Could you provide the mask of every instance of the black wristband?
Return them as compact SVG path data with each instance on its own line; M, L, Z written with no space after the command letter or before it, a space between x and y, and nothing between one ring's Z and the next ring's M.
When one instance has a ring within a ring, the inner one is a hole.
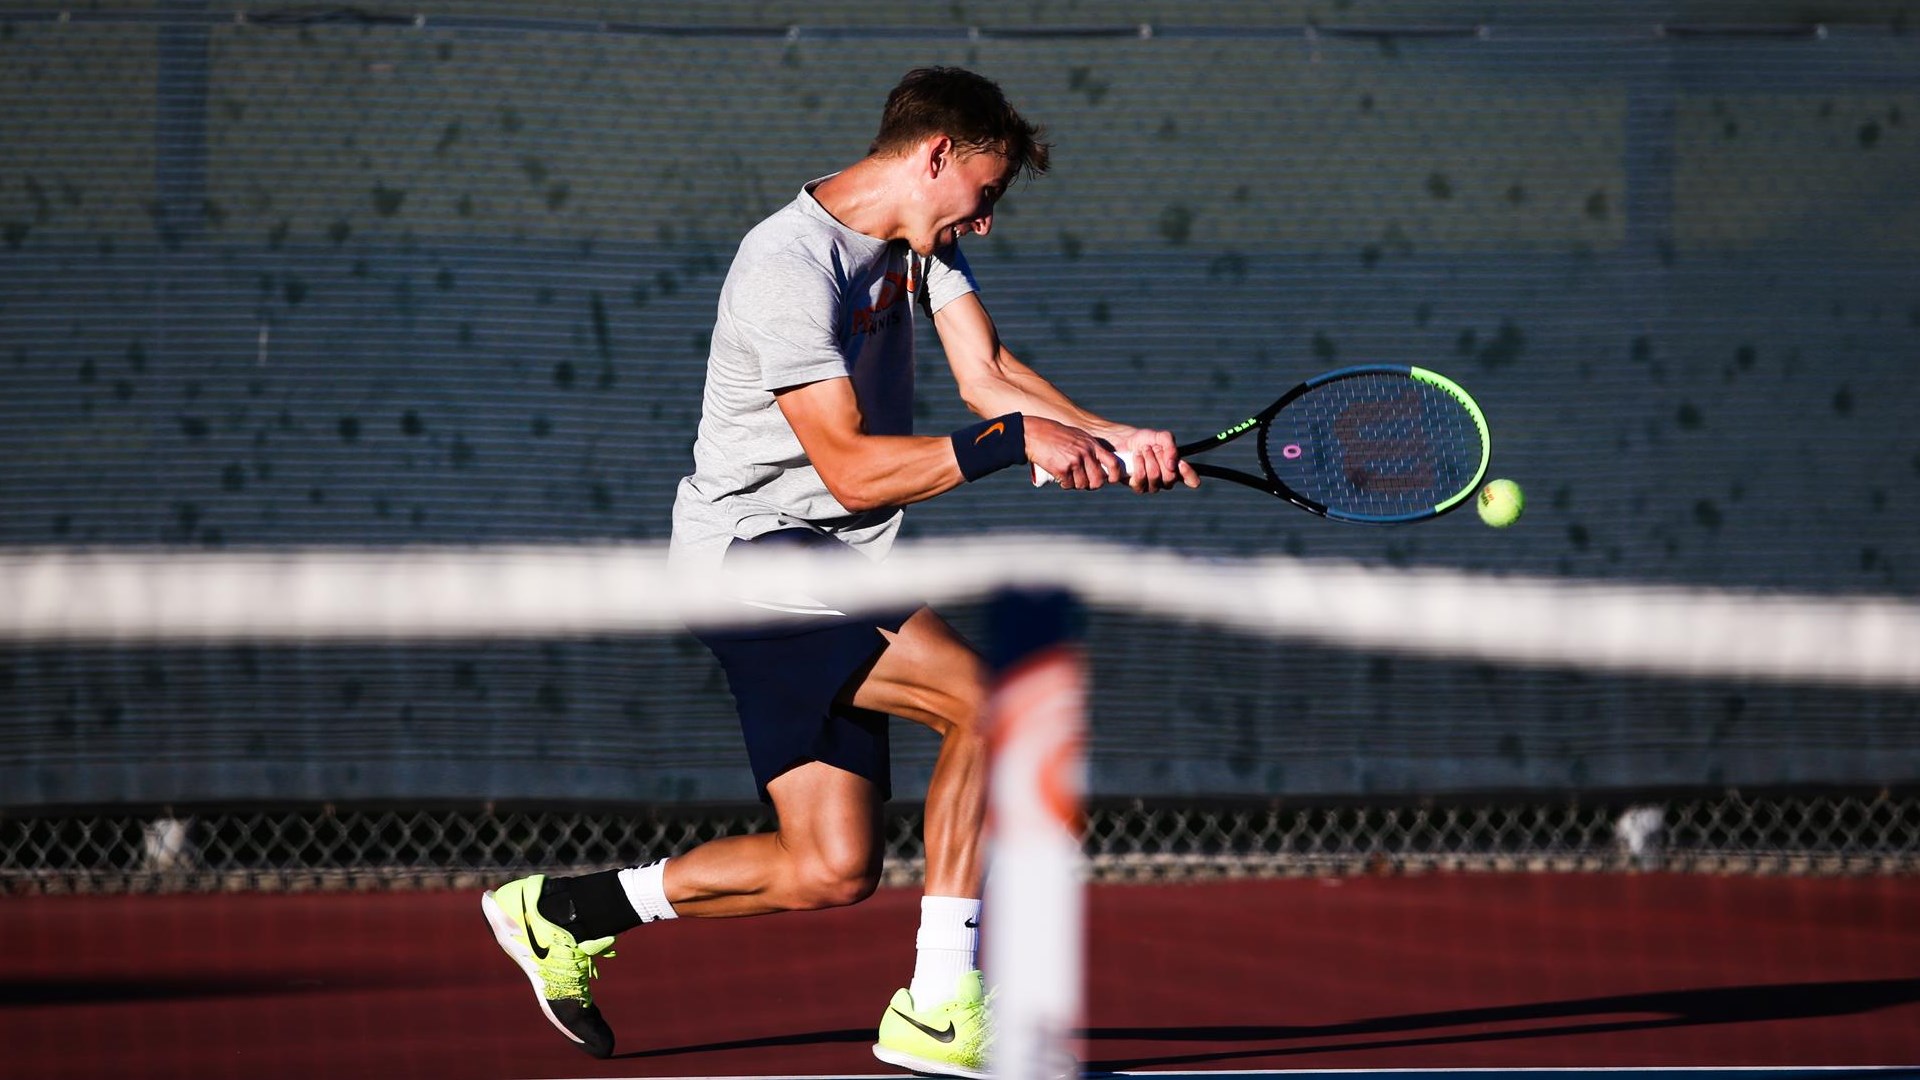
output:
M950 435L956 461L965 479L973 481L1004 468L1023 463L1027 460L1025 443L1023 414L1015 412L957 430Z

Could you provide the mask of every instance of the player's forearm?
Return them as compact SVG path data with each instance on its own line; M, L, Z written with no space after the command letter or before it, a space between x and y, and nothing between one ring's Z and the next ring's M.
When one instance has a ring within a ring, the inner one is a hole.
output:
M1012 354L1001 342L991 319L975 295L969 294L950 303L935 315L936 325L962 398L974 413L986 419L1012 412L1049 419L1110 441L1131 431L1128 427L1108 421L1075 404L1067 395Z
M949 440L936 437L867 434L866 421L850 379L842 377L797 386L777 393L775 400L828 492L850 512L864 512L923 501L950 489L963 481Z
M996 417L1010 413L1039 417L1081 430L1116 446L1133 428L1092 413L1066 396L1062 390L1016 359L1003 379L984 380L973 392L961 395L977 417Z
M811 452L816 468L832 496L852 513L907 505L935 497L965 482L949 439L944 436L860 436L841 446Z
M1002 348L991 370L962 388L963 400L974 413L984 418L1012 412L1044 417L1110 441L1130 429L1092 413L1074 402L1053 384Z

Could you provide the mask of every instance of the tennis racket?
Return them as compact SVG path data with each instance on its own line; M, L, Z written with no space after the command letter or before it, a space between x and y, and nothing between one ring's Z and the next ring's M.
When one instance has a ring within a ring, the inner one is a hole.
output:
M1198 474L1241 484L1274 495L1301 509L1333 520L1362 524L1400 524L1436 517L1466 502L1485 478L1490 459L1490 434L1482 409L1460 385L1434 371L1403 365L1362 365L1331 371L1300 383L1260 412L1205 439L1180 445L1177 452L1185 460L1254 433L1260 475L1199 461L1191 463ZM1035 465L1033 475L1036 486L1054 479ZM1131 472L1131 454L1122 452L1122 464Z

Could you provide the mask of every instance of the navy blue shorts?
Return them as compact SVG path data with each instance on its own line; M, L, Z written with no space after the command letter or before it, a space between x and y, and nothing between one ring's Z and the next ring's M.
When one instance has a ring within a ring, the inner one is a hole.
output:
M693 628L693 634L719 658L735 700L759 798L768 803L767 784L798 765L817 760L865 778L874 784L882 801L891 797L888 715L840 701L864 678L887 644L880 630L898 631L913 611L871 615L817 615L787 618L777 625L728 628ZM787 545L845 548L838 540L797 528L733 542L729 554L746 546Z

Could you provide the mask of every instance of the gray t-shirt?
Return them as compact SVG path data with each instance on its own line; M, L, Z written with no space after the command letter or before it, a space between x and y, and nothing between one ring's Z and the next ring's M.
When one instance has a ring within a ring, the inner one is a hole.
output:
M830 494L775 401L775 391L832 378L850 377L869 434L911 434L914 390L914 312L916 295L930 313L977 288L957 245L922 260L903 241L885 242L849 229L829 214L810 193L824 178L808 183L795 200L753 228L743 239L721 290L691 475L680 481L673 510L672 557L681 564L717 564L734 538L751 538L782 528L803 527L833 536L877 559L889 549L902 519L898 507L852 514Z

